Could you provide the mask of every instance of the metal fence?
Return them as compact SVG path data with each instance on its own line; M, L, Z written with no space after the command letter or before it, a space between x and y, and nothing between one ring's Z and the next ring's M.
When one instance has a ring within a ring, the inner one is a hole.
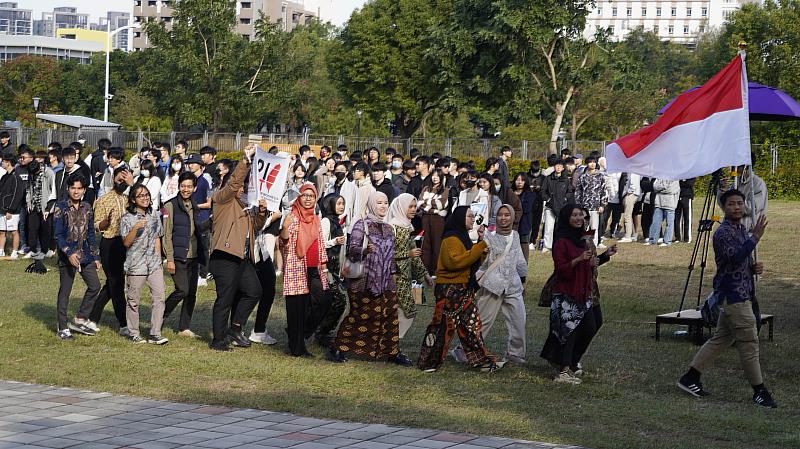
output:
M382 151L390 147L400 150L406 155L414 147L424 154L432 154L436 152L463 160L483 159L499 155L501 147L507 145L513 149L515 156L524 160L545 159L549 153L549 142L507 139L503 138L423 138L375 137L336 135L291 134L262 134L264 141L270 144L279 145L283 150L294 151L304 144L314 147L326 145L334 149L343 143L351 150L364 150L373 146ZM122 147L131 153L156 142L169 143L173 148L178 141L186 141L190 152L197 152L202 147L208 145L225 152L239 151L246 143L249 133L173 132L120 131L83 129L66 131L47 128L0 128L11 133L13 145L26 144L35 148L44 148L51 142L58 141L64 146L83 136L86 140L86 147L95 149L100 138L109 138L114 146ZM800 148L774 145L753 145L753 150L763 168L769 167L773 174L778 166L780 154L800 155ZM581 153L585 155L595 150L605 153L606 141L566 140L558 143L558 149L569 148L573 154Z

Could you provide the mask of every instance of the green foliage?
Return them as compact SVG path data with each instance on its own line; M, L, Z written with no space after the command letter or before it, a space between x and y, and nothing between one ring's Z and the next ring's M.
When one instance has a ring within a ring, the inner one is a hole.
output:
M24 124L30 126L34 124L34 116L33 97L40 97L39 112L59 113L58 98L61 75L60 65L53 59L36 56L23 56L0 65L0 110L3 110L6 118L19 120Z

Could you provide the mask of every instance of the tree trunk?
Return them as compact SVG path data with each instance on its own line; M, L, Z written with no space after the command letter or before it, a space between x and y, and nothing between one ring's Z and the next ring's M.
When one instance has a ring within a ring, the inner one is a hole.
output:
M407 116L398 114L396 116L397 130L399 135L402 139L406 139L411 138L421 125L421 121Z
M555 110L555 118L551 132L551 137L549 147L549 154L556 154L560 151L557 146L558 142L558 134L561 128L563 120L566 105L562 103L557 103Z

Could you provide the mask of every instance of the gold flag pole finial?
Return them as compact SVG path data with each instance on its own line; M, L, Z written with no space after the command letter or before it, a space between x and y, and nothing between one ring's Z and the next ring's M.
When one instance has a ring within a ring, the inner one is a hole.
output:
M740 40L737 46L738 46L739 50L745 51L746 50L748 45L746 41L742 40L741 42Z

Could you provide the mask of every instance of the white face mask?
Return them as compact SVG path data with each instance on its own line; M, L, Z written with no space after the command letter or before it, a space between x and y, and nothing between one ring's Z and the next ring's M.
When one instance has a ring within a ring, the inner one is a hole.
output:
M172 168L175 172L179 172L181 170L182 166L182 165L178 163L176 164L172 164Z
M141 170L141 175L146 178L149 177L150 177L150 171L148 170Z

